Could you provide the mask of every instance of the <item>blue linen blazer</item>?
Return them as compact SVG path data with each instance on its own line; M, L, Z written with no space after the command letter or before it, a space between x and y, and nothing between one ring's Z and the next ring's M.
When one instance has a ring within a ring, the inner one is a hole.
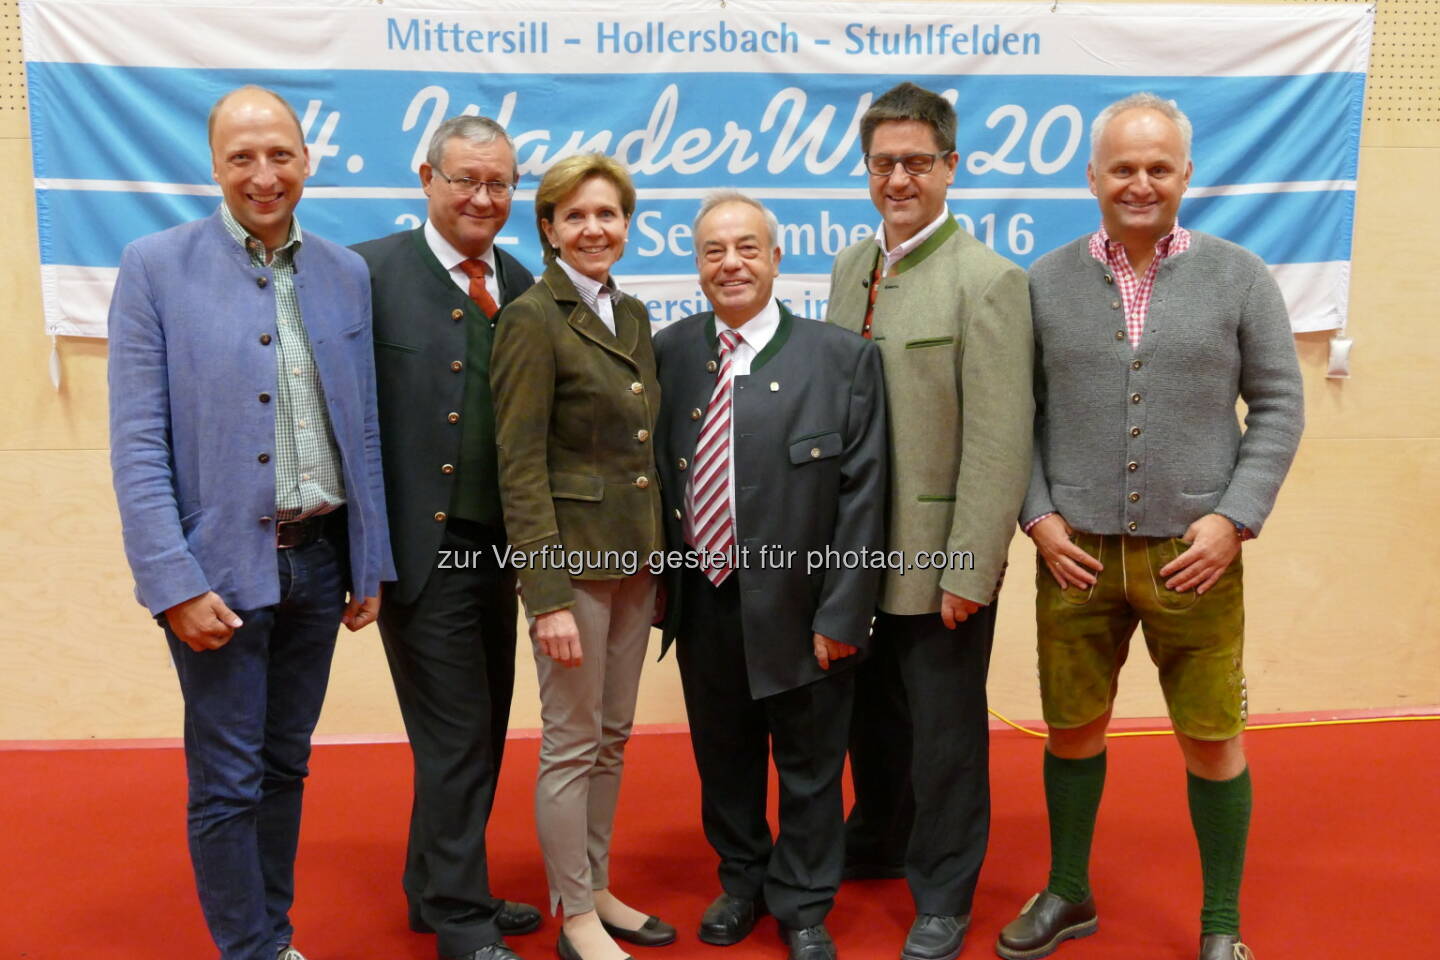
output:
M212 216L140 238L124 249L109 314L109 377L111 462L126 551L140 603L157 616L172 605L212 590L233 610L252 610L280 601L275 536L276 489L274 461L275 404L259 399L277 391L276 308L272 269L253 267L248 255L226 230L218 211ZM348 510L350 588L355 597L376 596L380 581L394 578L385 511L376 406L368 271L359 255L307 232L294 260L294 283L341 460Z

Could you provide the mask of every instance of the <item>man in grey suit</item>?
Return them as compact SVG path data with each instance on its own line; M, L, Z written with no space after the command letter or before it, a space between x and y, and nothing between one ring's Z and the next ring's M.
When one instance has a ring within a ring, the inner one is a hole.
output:
M846 876L906 875L918 913L902 948L905 960L949 960L960 952L988 839L989 801L986 682L1000 581L1030 470L1033 419L1031 327L1025 273L961 229L946 209L946 190L957 167L955 112L946 99L906 82L879 97L860 120L871 197L883 220L874 237L843 250L834 264L827 320L873 339L883 356L890 421L889 547L902 552L905 564L885 572L874 627L874 655L859 671L850 747L856 799L847 826Z
M700 284L715 309L680 321L654 338L663 402L655 437L671 557L664 646L676 641L692 742L702 783L702 822L719 859L722 893L705 912L698 935L705 942L727 946L744 938L767 908L778 919L794 960L832 960L836 949L824 925L841 878L844 807L841 786L857 652L865 650L880 572L885 484L885 408L879 350L851 332L793 315L771 296L781 257L774 214L743 194L724 190L707 197L693 225ZM773 842L766 818L768 761L772 753L781 786L779 835Z
M1088 179L1102 212L1100 229L1042 257L1030 269L1037 358L1036 456L1022 520L1038 551L1037 618L1042 705L1049 732L1044 768L1052 854L1050 879L1000 935L996 952L1010 960L1047 956L1064 940L1094 933L1098 920L1088 878L1088 858L1106 771L1105 736L1121 666L1137 623L1142 624L1187 770L1189 802L1204 875L1200 960L1242 960L1251 954L1240 940L1238 899L1251 804L1251 786L1240 738L1248 707L1242 664L1243 626L1241 543L1259 533L1297 449L1303 423L1301 380L1285 304L1263 261L1236 245L1180 226L1177 212L1192 171L1190 122L1172 102L1139 93L1108 106L1094 121ZM1247 404L1244 434L1236 418L1237 397Z
M492 328L498 308L528 289L534 278L516 260L493 245L507 219L518 175L514 148L502 127L486 117L458 116L438 126L418 175L429 202L424 225L355 246L370 270L383 467L398 579L386 588L379 626L414 758L414 796L403 882L412 930L436 933L440 957L491 960L513 957L501 935L527 933L539 927L539 912L532 906L506 902L490 895L485 835L505 743L513 687L517 610L513 571L500 569L493 548L504 549L489 374Z

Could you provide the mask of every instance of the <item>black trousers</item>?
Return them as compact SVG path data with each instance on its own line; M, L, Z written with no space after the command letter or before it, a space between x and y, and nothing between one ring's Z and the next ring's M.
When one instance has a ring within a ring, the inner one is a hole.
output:
M832 907L843 867L843 768L854 689L854 670L834 666L832 675L804 686L755 700L749 690L741 624L738 576L731 576L717 589L698 573L687 571L677 654L702 792L702 823L708 840L720 858L719 879L725 893L747 899L763 898L769 909L785 927L802 928L821 923ZM766 814L769 764L772 754L779 781L779 831L773 842Z
M513 572L498 569L491 549L500 532L475 524L451 520L441 546L444 569L435 568L414 604L382 602L379 627L414 759L414 795L403 881L412 927L436 931L440 956L459 956L501 939L495 920L503 902L490 894L485 836L504 748L514 683L517 605Z
M918 913L948 915L969 914L988 841L990 810L987 700L985 691L997 608L992 602L952 630L946 629L938 613L902 617L877 611L872 638L872 656L860 666L850 738L850 756L856 799L847 821L846 860L853 863L904 866Z

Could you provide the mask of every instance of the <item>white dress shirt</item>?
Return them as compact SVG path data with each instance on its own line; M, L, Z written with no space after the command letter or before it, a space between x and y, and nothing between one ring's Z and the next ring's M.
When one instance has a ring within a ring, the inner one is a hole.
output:
M887 249L883 221L875 232L875 239L884 257L884 273L888 274L892 267L931 236L951 215L946 207L936 219L910 238L891 249Z
M716 337L724 330L733 330L740 338L730 356L729 376L733 380L736 376L749 376L752 363L771 341L778 330L781 317L778 301L771 300L758 314L737 328L731 328L717 316L713 320ZM730 453L728 465L728 505L737 543L739 538L738 516L736 508L735 466L734 450L735 423L732 384L732 398L730 432ZM686 486L685 505L687 521L694 516L693 472Z
M601 320L613 336L617 333L613 310L614 294L618 292L617 288L597 281L579 272L565 261L557 256L556 261L570 279L584 302Z
M470 259L453 247L427 218L423 228L425 238L431 251L459 288L469 294L470 278L459 265L464 261ZM487 248L480 257L475 258L485 263L488 269L485 278L486 288L495 303L500 304L501 296L498 282L496 257L492 246Z

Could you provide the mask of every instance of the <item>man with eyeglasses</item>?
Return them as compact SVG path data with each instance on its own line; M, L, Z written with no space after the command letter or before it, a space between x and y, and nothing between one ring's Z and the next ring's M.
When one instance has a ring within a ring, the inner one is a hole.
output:
M856 799L847 823L846 877L906 876L918 913L901 951L904 960L951 960L961 949L988 837L989 803L986 683L999 585L1029 476L1033 422L1031 317L1025 273L962 230L946 208L946 192L957 168L955 111L944 97L904 82L878 98L862 117L860 131L872 201L883 218L874 238L847 247L834 263L827 319L872 339L881 349L889 406L891 477L887 550L900 552L905 566L885 571L873 628L872 655L859 669L850 745Z
M442 122L433 135L418 175L427 198L428 219L422 226L355 246L369 267L374 308L375 358L384 473L398 580L386 586L379 627L414 758L414 795L403 884L413 931L435 933L440 958L503 960L514 957L501 936L532 932L541 924L538 909L490 895L485 835L502 758L513 688L517 614L514 572L499 568L495 549L504 550L489 369L493 324L499 308L533 285L532 273L493 243L508 217L519 172L512 142L500 125L485 117L457 116Z

